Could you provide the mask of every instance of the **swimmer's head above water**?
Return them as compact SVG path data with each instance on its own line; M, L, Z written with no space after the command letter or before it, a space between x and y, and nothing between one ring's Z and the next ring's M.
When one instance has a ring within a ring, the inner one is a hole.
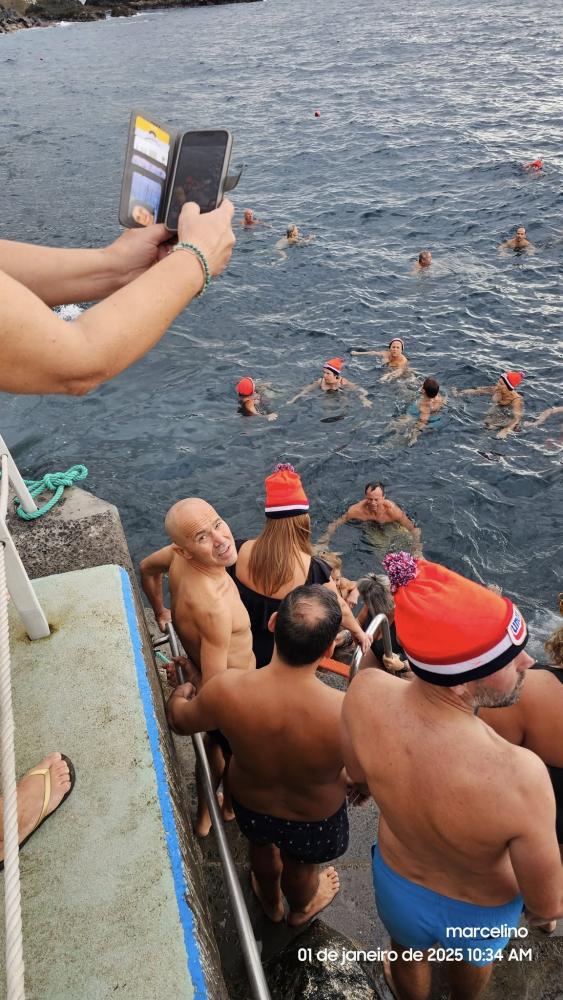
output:
M299 239L300 234L297 225L292 224L287 227L286 232L286 236L288 240L295 241Z
M440 386L437 380L432 377L427 377L424 381L421 387L421 393L430 399L435 398L439 392Z
M404 341L400 338L393 338L389 343L389 352L390 360L396 360L403 355L404 347Z
M384 484L378 481L376 482L371 482L366 484L364 494L367 508L373 513L377 513L382 505L385 493Z
M245 399L253 397L256 391L256 386L254 380L250 377L244 377L237 383L236 390L238 395L241 399Z
M245 209L243 215L243 220L244 224L248 225L252 225L255 221L254 217L254 213L252 209Z
M322 378L325 385L330 386L337 386L342 378L342 368L344 363L343 359L337 358L331 358L323 366L323 373Z
M423 268L430 266L432 262L432 253L428 250L424 250L419 253L418 260L418 265Z

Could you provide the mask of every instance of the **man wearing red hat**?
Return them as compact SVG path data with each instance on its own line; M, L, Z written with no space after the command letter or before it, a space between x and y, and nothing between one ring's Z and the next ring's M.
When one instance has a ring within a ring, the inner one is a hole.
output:
M504 426L496 435L500 440L506 438L508 434L517 429L522 417L524 404L523 397L516 391L525 377L525 372L519 371L508 371L501 374L495 386L485 386L460 390L453 389L452 394L457 396L474 395L491 395L493 404L504 409L511 407L512 415L509 423ZM499 426L495 418L495 412L492 408L485 421L486 426L490 427Z
M199 498L189 498L177 502L166 514L165 529L173 543L141 560L140 564L141 582L161 631L165 631L166 622L173 621L189 659L185 665L198 689L214 675L228 668L255 669L249 618L236 587L225 569L236 562L237 554L232 534L227 524L207 502ZM221 779L224 768L223 754L229 756L230 750L221 733L215 733L208 748L212 773L217 786ZM196 834L203 837L208 834L211 822L203 794L198 787L198 814L195 827ZM168 574L171 610L165 608L163 592L163 574ZM225 818L232 818L225 809Z
M363 406L370 408L372 404L368 397L367 391L342 376L342 370L344 363L343 359L339 358L331 358L323 365L323 373L321 377L305 387L297 394L288 401L287 405L290 405L300 398L308 394L316 388L320 388L323 392L337 393L342 391L347 388L357 392L360 397Z
M401 1000L425 1000L431 994L431 962L437 958L435 947L450 949L447 967L452 997L476 1000L483 995L495 960L517 928L524 903L530 923L542 924L563 914L563 873L555 830L555 801L546 767L536 754L505 742L474 714L476 707L501 707L516 702L531 658L522 652L527 640L526 622L511 601L438 565L395 552L383 560L395 598L395 629L416 677L408 685L381 671L363 670L354 680L345 698L343 714L344 755L348 774L354 782L366 782L380 810L378 841L373 847L373 877L378 913L391 935L392 958L385 971L390 986Z

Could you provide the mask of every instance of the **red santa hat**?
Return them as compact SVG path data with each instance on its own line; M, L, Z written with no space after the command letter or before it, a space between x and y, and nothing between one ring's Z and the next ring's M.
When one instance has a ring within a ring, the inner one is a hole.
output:
M514 391L520 384L524 378L526 373L522 371L510 371L501 374L500 377L503 381L509 390Z
M238 383L236 387L237 394L243 396L250 396L254 394L255 390L255 385L254 380L250 377L243 377Z
M341 376L342 368L344 363L343 359L339 358L333 358L324 363L323 367L338 376Z
M528 639L526 624L517 607L510 601L438 564L415 558L405 552L388 554L383 561L395 598L395 621L397 634L414 673L426 682L443 686L453 686L485 677L499 670L513 660L524 647Z
M267 517L276 519L296 516L309 512L309 503L304 491L299 475L291 464L286 463L276 465L273 473L265 479L266 494L265 513Z

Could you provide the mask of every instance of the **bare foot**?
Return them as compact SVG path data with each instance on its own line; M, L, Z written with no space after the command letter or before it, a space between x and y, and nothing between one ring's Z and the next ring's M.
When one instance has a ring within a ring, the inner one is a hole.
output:
M397 1000L398 996L392 974L391 967L388 957L385 956L382 963L384 979L391 994Z
M334 867L330 866L322 871L319 878L319 884L316 892L306 907L300 911L290 911L288 918L288 924L292 926L300 926L306 923L330 904L339 890L340 886L338 873Z
M541 931L547 935L551 935L555 932L557 925L557 920L553 920L542 924L536 925L537 929Z
M27 773L18 783L17 790L19 837L20 844L32 832L37 824L43 808L45 785L45 776ZM68 764L62 758L61 753L54 752L49 754L31 770L48 768L50 770L51 788L49 800L45 813L46 817L59 806L66 793L70 790L71 784ZM0 846L0 859L3 859L3 851Z
M231 804L224 799L221 809L221 813L224 821L229 823L235 819L235 814L232 808Z
M257 879L254 872L251 869L250 876L252 889L268 919L274 923L279 923L283 921L285 914L283 902L280 895L279 901L274 904L267 903L263 896Z
M210 813L206 805L204 804L198 814L194 827L194 831L197 837L202 839L207 837L213 825ZM219 808L222 812L223 818L234 819L234 813L229 817L225 817L224 812L224 797L222 793L217 793L216 797Z

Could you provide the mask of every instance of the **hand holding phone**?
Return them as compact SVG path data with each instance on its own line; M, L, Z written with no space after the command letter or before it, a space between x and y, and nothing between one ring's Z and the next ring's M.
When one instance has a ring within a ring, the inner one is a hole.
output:
M202 251L207 259L211 274L215 277L224 270L231 256L236 241L231 225L234 212L234 205L228 199L224 199L219 208L207 213L201 214L199 207L194 202L183 205L178 221L178 241L192 243Z

